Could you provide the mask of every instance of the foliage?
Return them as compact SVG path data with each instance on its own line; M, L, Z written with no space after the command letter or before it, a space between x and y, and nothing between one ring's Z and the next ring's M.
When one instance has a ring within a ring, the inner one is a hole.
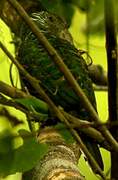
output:
M25 130L20 130L18 131L18 135L13 133L12 132L7 130L8 131L3 131L0 135L0 177L4 177L11 174L15 174L17 172L25 172L33 168L44 156L48 151L48 145L43 143L40 143L37 141L36 134ZM33 114L37 113L39 118L44 121L48 118L48 107L46 103L34 97L30 97L28 98L24 98L14 99L14 102L19 104L20 105L21 105L30 112L35 113ZM65 125L60 123L61 124L56 125L55 127L62 136L67 143L72 143L75 141L74 140L70 132L66 127ZM16 148L14 146L14 142L17 137L18 137L22 138L23 142L23 143L20 147ZM9 118L10 122L13 120Z
M28 110L28 112L29 112L33 114L34 114L36 119L33 120L35 121L39 121L37 122L45 121L48 117L48 111L49 109L47 104L43 101L37 98L33 97L29 97L27 98L22 98L14 99L14 103L15 102L21 105L22 106L24 106L22 107Z
M24 106L30 111L33 109L37 112L48 114L48 108L47 104L43 101L37 98L33 97L28 97L30 98L22 98L14 99L15 101L16 102Z
M7 175L11 172L10 171L11 168L14 155L13 150L13 138L12 134L8 131L4 131L6 132L2 132L2 134L0 136L0 175L3 176Z
M19 132L19 136L23 138L23 143L19 148L15 149L13 144L15 137L13 134L8 131L3 132L0 138L0 176L4 177L10 174L13 174L17 172L23 172L29 170L35 166L38 161L40 161L47 152L48 150L48 144L38 143L35 136L31 135L31 133L25 130L20 130Z

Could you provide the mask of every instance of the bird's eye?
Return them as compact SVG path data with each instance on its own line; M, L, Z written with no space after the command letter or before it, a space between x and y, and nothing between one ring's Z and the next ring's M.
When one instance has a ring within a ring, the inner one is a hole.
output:
M49 16L49 20L52 22L54 22L54 20L52 16Z

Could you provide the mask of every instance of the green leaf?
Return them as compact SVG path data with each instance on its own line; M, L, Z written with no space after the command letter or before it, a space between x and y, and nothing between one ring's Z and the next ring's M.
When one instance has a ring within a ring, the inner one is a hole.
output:
M60 123L58 123L55 127L64 139L66 142L67 143L74 143L75 141L69 129L67 129L67 128L64 124Z
M0 136L0 176L2 177L7 176L10 172L10 170L12 167L13 162L14 158L14 153L13 140L14 138L10 131L5 131L1 133Z
M15 101L16 102L22 105L29 110L33 111L31 110L33 109L37 112L45 114L48 114L48 105L43 101L39 99L34 97L29 97L31 98L22 98L14 99Z
M8 130L3 131L0 135L0 153L3 153L4 154L12 150L10 149L13 149L13 134L10 134L12 133Z
M48 151L48 145L43 143L38 143L36 139L30 132L23 130L21 131L20 129L19 133L23 139L23 145L16 149L13 148L13 140L14 136L12 134L8 133L6 136L6 134L2 134L4 135L0 137L0 177L4 177L10 174L13 174L17 172L24 172L29 170L33 168L37 163L37 162L41 160Z
M13 163L14 157L14 151L12 151L10 152L5 154L1 154L0 152L0 177L4 177L10 174Z
M23 138L24 142L22 146L15 150L14 164L12 168L11 173L20 172L24 172L29 170L33 168L37 163L37 162L41 160L48 151L48 149L49 149L47 144L42 143L38 143L35 137L31 136L31 134L29 132L25 131L19 131L20 134Z
M23 98L15 99L15 102L20 104L21 105L25 108L29 110L31 112L35 114L35 119L37 121L36 119L38 119L38 121L44 121L48 118L48 105L43 101L34 97L29 97L31 98Z

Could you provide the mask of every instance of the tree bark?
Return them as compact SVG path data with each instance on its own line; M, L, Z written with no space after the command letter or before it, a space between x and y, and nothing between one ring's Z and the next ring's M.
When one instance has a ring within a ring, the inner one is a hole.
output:
M109 108L109 118L111 122L118 122L118 59L117 44L116 31L115 26L114 5L114 1L112 0L106 0L104 1L105 11L105 19L106 37L106 45L107 51L108 69L108 90ZM113 180L117 180L118 178L118 152L111 151L111 179ZM111 132L114 138L118 141L118 133L117 126L113 126L111 129Z
M47 128L42 129L39 134L37 138L39 142L43 143L47 143L49 146L50 147L48 152L43 158L35 167L35 168L30 171L23 174L23 180L61 180L59 179L68 180L85 180L84 176L79 172L78 163L78 161L80 157L80 151L79 146L74 143L73 145L68 144L64 142L63 138L61 136L55 129L50 127L45 127Z

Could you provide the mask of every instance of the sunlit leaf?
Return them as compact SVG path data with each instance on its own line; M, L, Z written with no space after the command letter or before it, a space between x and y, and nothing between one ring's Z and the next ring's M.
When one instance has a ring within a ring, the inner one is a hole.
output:
M31 98L23 98L15 99L15 102L19 104L25 108L26 109L35 114L35 121L45 121L48 117L48 105L43 101L39 99L34 97L29 97Z
M25 131L19 131L20 134L23 138L24 142L22 146L15 150L14 164L12 169L12 173L19 172L23 172L31 169L36 165L38 161L40 161L43 157L48 151L48 145L46 144L41 143L37 142L36 137L31 136L31 134L29 132Z
M13 148L13 134L11 137L11 134L6 135L0 138L0 176L2 177L6 176L10 174L13 174L17 172L23 172L27 171L31 169L36 165L38 161L40 161L43 157L48 151L48 144L38 143L35 136L31 135L31 133L27 131L23 130L22 132L20 129L19 133L23 139L23 145L16 149Z
M43 113L48 113L48 105L43 101L39 99L34 97L29 97L31 98L23 98L15 99L15 103L16 102L22 105L28 109L31 110L33 109L38 112Z

